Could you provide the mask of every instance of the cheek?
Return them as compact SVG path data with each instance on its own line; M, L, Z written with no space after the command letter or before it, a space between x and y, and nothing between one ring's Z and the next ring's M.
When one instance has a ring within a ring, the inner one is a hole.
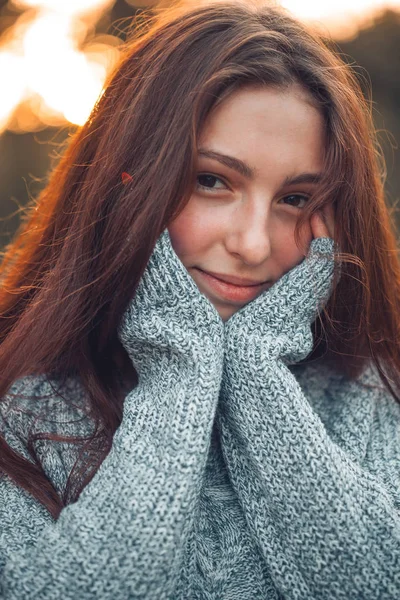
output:
M185 263L184 259L201 253L202 249L206 248L209 242L214 236L215 223L213 224L207 216L207 212L203 210L193 202L189 203L180 214L168 227L172 245L179 258Z
M184 221L180 216L172 222L168 227L169 234L171 239L171 243L174 250L179 258L187 253L189 240L188 230L184 223Z
M295 241L294 233L295 229L295 223L294 220L290 226L281 222L274 225L276 225L271 233L271 246L274 258L279 271L279 278L301 262L304 258L312 239L312 234L309 226L301 232L300 240L303 245L304 249L298 247Z

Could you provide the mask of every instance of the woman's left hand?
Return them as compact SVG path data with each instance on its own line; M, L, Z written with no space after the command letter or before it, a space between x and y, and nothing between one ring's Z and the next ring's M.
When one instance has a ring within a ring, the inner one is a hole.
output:
M322 212L318 212L313 214L310 220L311 230L314 239L321 237L328 237L334 240L335 228L335 224L334 213L332 205L328 205L328 206L324 208Z
M313 345L311 326L321 307L326 301L330 294L334 268L334 248L332 211L327 211L324 219L319 215L313 215L310 225L314 238L311 242L309 252L303 261L280 278L273 286L232 316L225 324L225 356L228 361L234 360L236 364L250 361L250 355L263 353L264 359L279 358L290 364L303 359L311 352Z

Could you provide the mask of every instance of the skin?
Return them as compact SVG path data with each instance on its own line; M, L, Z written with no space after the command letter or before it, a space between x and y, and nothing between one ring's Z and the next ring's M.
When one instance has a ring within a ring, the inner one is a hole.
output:
M265 282L258 295L303 260L313 237L334 237L333 211L329 207L324 215L316 213L303 230L301 248L296 245L294 237L295 226L308 197L318 184L314 183L285 185L285 178L305 173L319 173L323 171L325 144L325 133L322 115L311 103L306 91L294 84L289 90L279 90L268 86L242 88L223 100L210 114L200 137L199 148L207 148L245 161L256 171L252 181L213 158L203 157L198 152L196 187L187 205L168 228L174 250L202 292L215 307L222 319L226 321L247 303L222 299L204 283L204 279L197 269L246 278L259 282Z

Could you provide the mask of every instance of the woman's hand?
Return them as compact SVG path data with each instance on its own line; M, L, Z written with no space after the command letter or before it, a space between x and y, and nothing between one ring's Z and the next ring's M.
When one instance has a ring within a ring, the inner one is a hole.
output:
M323 212L318 212L313 214L310 220L311 229L314 239L321 237L328 237L334 239L335 228L334 213L332 204L324 208Z
M308 356L313 346L313 339L311 325L330 295L334 270L334 251L332 211L327 211L325 220L318 214L312 216L311 229L314 236L307 255L303 261L278 280L273 286L232 316L225 325L225 359L230 362L245 363L260 361L279 358L290 364L297 362Z
M165 368L172 363L179 366L181 372L186 365L190 371L206 366L206 370L219 376L222 371L224 336L223 322L215 308L199 291L195 283L173 249L168 230L165 230L158 239L136 291L122 318L118 334L121 341L141 379L159 379L160 367Z

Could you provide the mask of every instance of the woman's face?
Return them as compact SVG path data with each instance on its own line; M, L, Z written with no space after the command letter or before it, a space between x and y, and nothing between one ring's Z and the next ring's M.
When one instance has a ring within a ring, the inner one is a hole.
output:
M197 180L196 187L186 207L168 228L174 250L200 290L215 307L224 322L303 260L313 236L310 224L303 230L301 250L294 241L295 225L308 198L317 185L323 168L325 140L323 117L307 100L306 92L296 85L284 92L271 87L246 87L235 92L212 111L201 134L197 162ZM227 279L231 277L242 278L262 285L241 287L222 283L204 272L211 272Z

